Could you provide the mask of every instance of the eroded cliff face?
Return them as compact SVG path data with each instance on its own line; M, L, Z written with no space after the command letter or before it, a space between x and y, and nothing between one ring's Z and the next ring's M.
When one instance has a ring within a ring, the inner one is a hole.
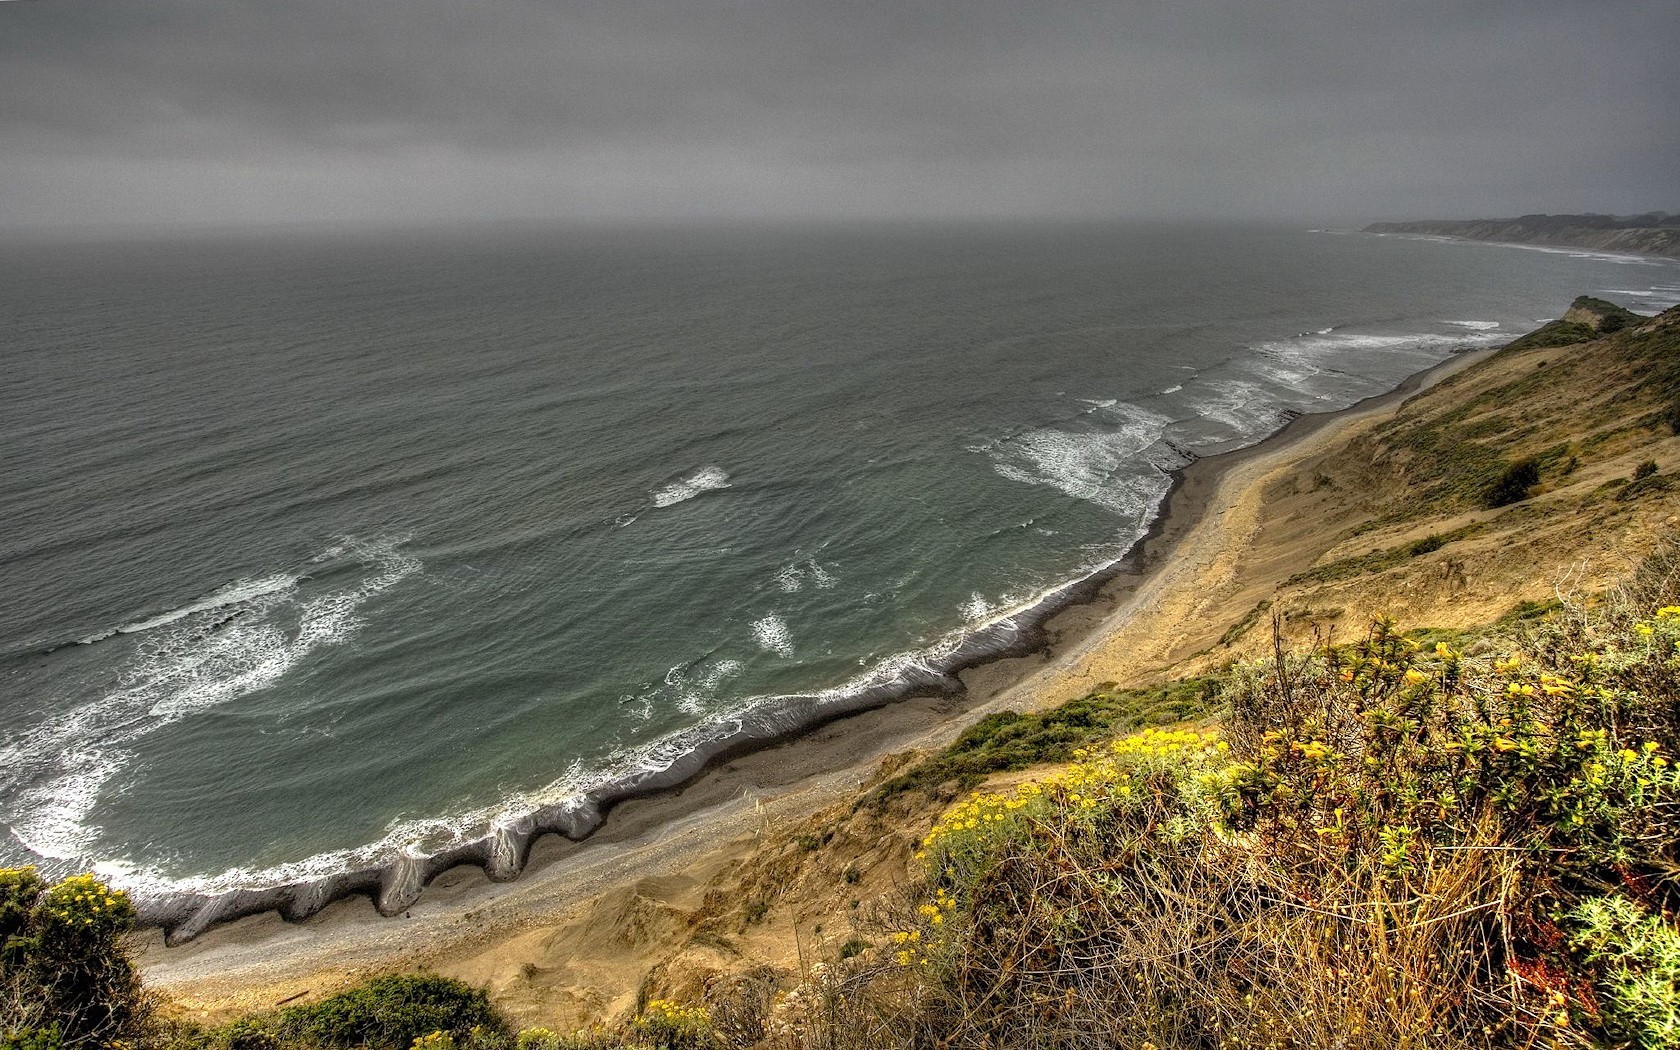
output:
M1473 240L1579 248L1590 250L1680 257L1680 216L1652 213L1648 215L1627 218L1599 215L1534 215L1508 219L1404 222L1379 222L1364 228L1367 233L1442 236Z

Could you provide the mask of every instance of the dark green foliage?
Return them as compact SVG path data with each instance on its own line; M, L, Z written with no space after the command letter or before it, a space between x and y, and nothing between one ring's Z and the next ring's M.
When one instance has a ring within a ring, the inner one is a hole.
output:
M1036 763L1067 761L1077 748L1144 725L1173 723L1205 713L1218 688L1214 679L1192 678L1143 689L1101 690L1048 711L1024 715L1009 710L988 715L969 728L948 748L919 762L877 788L864 802L877 806L906 791L932 793L943 785L954 784L959 790L973 787L992 773L1023 769Z
M1616 497L1618 501L1626 501L1636 499L1652 493L1667 491L1670 486L1668 478L1660 475L1647 475L1636 480L1632 480L1624 484Z
M0 1050L59 1050L64 1045L57 1025L50 1025L46 1027L36 1027L0 1033Z
M441 1031L463 1038L475 1028L500 1030L503 1025L489 1003L486 993L450 978L424 973L380 977L317 1003L289 1008L281 1013L275 1026L278 1037L286 1041L299 1040L325 1047L362 1047L407 1050L418 1037Z
M1501 617L1495 626L1500 627L1507 627L1524 623L1540 621L1560 611L1562 604L1557 598L1541 601L1527 600L1520 602Z
M808 851L817 851L827 844L833 837L833 829L828 829L819 833L801 834L796 840L800 847Z
M1507 345L1508 349L1515 350L1572 345L1586 342L1598 337L1599 333L1591 326L1583 323L1555 320Z
M1421 556L1438 550L1447 544L1447 540L1437 533L1413 542L1407 548L1409 555L1413 557Z
M261 1019L243 1018L230 1024L218 1032L217 1047L221 1050L279 1050L282 1044L274 1028Z
M0 985L7 995L0 1005L0 1034L21 1039L59 1041L66 1047L100 1046L132 1035L146 1018L138 976L127 956L123 940L134 927L137 915L125 894L111 891L92 875L79 875L48 886L29 868L0 870Z
M48 885L40 878L33 867L0 869L0 963L22 951L27 942L13 939L25 932L36 903Z
M1507 506L1527 499L1530 491L1539 481L1539 467L1533 460L1525 459L1512 464L1499 474L1485 492L1483 502L1486 507L1495 508Z
M1647 460L1637 465L1632 474L1632 480L1636 482L1655 475L1658 471L1658 465L1653 461Z

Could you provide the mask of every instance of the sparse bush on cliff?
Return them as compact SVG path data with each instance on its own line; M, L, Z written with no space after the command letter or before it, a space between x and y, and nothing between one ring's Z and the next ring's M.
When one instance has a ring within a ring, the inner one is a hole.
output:
M78 875L48 886L32 868L0 869L0 1037L8 1048L101 1046L134 1034L145 1019L146 1010L138 976L128 958L123 941L135 925L136 914L126 895L108 888L92 875Z
M1503 470L1488 487L1483 498L1484 505L1490 508L1499 508L1527 499L1530 491L1539 481L1538 465L1532 460L1525 459L1512 464Z

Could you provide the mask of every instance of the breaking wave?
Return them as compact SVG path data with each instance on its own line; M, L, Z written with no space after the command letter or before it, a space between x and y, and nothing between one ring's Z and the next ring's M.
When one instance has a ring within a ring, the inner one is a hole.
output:
M655 507L664 508L693 498L705 492L730 487L730 475L717 466L704 466L681 478L665 485L653 494L652 501Z
M401 550L400 539L369 541L350 540L315 558L316 562L347 561L364 569L361 579L347 586L307 597L300 593L301 576L272 576L231 585L198 602L100 634L147 632L117 677L120 688L96 700L73 707L10 740L0 751L0 796L7 808L0 816L20 843L42 858L69 861L83 858L99 832L86 821L107 782L126 765L133 745L148 734L200 711L269 687L313 650L343 641L360 626L358 610L370 599L421 569L419 560Z

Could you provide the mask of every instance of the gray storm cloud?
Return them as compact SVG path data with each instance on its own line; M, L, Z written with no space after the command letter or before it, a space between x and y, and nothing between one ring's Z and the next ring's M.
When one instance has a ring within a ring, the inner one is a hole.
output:
M636 217L1197 216L1441 216L1549 210L1634 211L1680 205L1680 77L1673 68L1680 23L1665 2L1336 3L1312 0L1061 3L818 0L567 3L530 0L222 0L218 2L13 0L0 8L0 224L17 227L118 223L385 222Z

